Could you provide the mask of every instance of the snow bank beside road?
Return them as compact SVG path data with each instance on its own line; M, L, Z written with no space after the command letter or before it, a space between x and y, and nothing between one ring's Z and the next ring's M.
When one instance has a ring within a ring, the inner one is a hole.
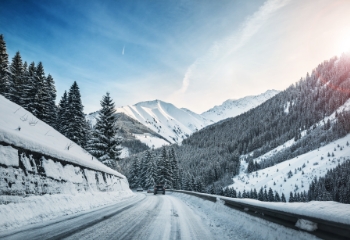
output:
M257 200L251 199L246 199L230 198L219 196L218 197L223 200L227 199L232 201L244 203L269 209L272 209L284 212L296 214L331 221L345 224L350 225L350 205L331 201L322 201L300 202L287 203L279 202L262 202Z
M318 238L305 232L303 232L287 228L283 226L252 216L240 211L232 209L224 205L223 201L218 201L214 203L194 196L174 192L173 195L179 198L187 204L190 208L195 209L202 219L207 222L210 231L213 235L220 236L221 239L283 239L287 240L304 239L318 239Z
M61 194L25 197L15 196L0 196L1 202L9 201L11 203L5 204L0 204L0 231L11 229L30 224L42 222L59 217L85 211L88 211L103 206L117 203L128 198L131 198L135 195L130 191L120 191L116 192L87 192L74 195L68 194Z

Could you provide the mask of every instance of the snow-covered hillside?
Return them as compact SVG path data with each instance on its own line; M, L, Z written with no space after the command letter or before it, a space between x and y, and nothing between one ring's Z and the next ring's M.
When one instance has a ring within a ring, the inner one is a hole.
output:
M108 173L125 178L123 175L116 171L109 168L93 157L78 145L67 138L50 126L38 119L32 114L18 105L8 100L1 95L0 96L0 141L19 147L41 153L82 166Z
M234 182L235 183L228 187L233 187L239 191L254 189L254 188L258 191L261 187L269 189L271 187L272 189L280 194L284 193L288 201L290 191L293 192L307 191L312 180L316 177L324 176L328 170L334 168L346 160L350 160L350 134L345 137L340 139L339 139L320 148L301 155L284 162L277 164L274 166L247 174L246 172L248 164L244 160L247 156L253 154L242 155L240 174L233 178ZM295 139L291 139L278 147L253 160L258 163L263 160L271 157L296 143ZM336 112L346 111L350 110L350 100L348 100L332 114L316 124L318 126L322 126L329 120L334 124ZM301 132L301 138L307 134L305 130Z
M235 100L230 99L225 101L222 105L216 106L201 114L201 116L214 122L217 122L230 117L234 117L239 115L261 104L274 96L280 92L276 90L269 90L259 95L253 96L248 96Z
M271 186L272 190L280 194L284 193L288 201L290 191L291 192L295 192L308 191L309 185L315 177L324 176L328 170L332 169L346 160L350 159L350 134L345 137L337 140L329 144L294 158L271 167L247 174L244 168L244 166L241 173L233 178L234 183L228 187L234 187L234 190L243 192L243 190L249 191L255 188L258 192L261 187L269 189ZM283 146L280 146L256 160L258 161L267 156L271 156L291 144L291 140ZM245 163L243 159L241 163Z
M151 101L141 102L131 106L130 105L117 108L117 112L123 113L135 119L144 125L165 138L172 143L180 143L184 139L194 132L214 122L206 119L200 115L193 112L187 109L179 109L172 104L157 100ZM164 140L162 143L167 144ZM140 140L144 142L142 137Z

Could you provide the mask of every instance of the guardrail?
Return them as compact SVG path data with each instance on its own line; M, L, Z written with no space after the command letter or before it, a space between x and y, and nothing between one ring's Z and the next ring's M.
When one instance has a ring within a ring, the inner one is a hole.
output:
M170 191L177 192L185 194L190 195L210 201L215 202L219 199L224 202L226 206L236 210L242 211L253 216L261 218L266 220L272 222L279 224L292 229L304 231L323 239L350 239L350 225L307 216L271 209L246 203L239 202L234 200L234 198L230 199L230 198L217 195L213 195L181 190L167 190ZM307 231L303 229L296 227L296 223L301 220L306 220L312 222L313 224L317 224L317 229L313 231Z

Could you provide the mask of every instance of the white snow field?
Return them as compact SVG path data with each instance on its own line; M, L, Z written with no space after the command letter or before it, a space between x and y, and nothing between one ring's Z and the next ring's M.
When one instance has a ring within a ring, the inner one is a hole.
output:
M0 217L0 230L12 228L35 222L38 222L112 203L133 195L129 187L128 182L124 175L106 166L92 156L83 149L21 107L0 95Z
M227 187L232 187L237 191L243 192L243 190L249 191L255 188L258 192L262 186L266 191L271 187L272 190L278 192L280 196L283 192L288 202L290 192L300 192L305 190L307 192L310 184L315 177L324 176L328 170L332 169L346 160L350 159L350 134L331 143L319 148L268 168L256 171L249 174L245 173L245 169L242 169L241 173L233 178L234 183ZM289 170L294 175L289 178L288 174ZM273 150L266 155L270 155L277 152ZM334 154L334 157L328 156L328 152L330 155ZM265 156L263 156L258 159L259 160ZM280 145L279 149L282 148Z
M213 203L199 198L179 193L166 192L166 195L156 195L144 193L137 193L134 197L94 211L76 214L45 223L36 224L30 228L24 227L14 230L0 232L0 239L46 239L50 238L57 239L139 239L159 240L168 239L195 239L202 240L251 239L318 239L305 232L293 230L284 227L224 206L222 202Z

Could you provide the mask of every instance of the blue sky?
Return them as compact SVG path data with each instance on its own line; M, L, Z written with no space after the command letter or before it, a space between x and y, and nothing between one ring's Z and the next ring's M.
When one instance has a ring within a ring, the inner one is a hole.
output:
M283 90L309 72L321 62L350 49L350 0L259 0L255 1L223 0L158 0L122 1L112 0L96 1L88 0L60 1L0 0L0 33L4 34L10 59L18 50L26 61L43 62L46 73L51 73L56 82L59 101L64 91L69 89L73 81L78 81L86 113L100 109L99 102L104 94L109 90L117 106L130 105L142 101L160 99L191 110L200 113L227 100L261 93L269 89Z

